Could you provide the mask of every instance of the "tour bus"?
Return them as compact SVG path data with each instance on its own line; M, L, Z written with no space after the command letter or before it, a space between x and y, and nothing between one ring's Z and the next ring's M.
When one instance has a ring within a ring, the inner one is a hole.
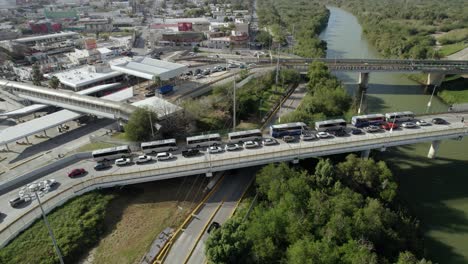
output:
M351 124L356 127L358 128L365 127L372 125L381 125L384 121L385 123L385 116L382 114L371 114L367 115L354 116L353 115Z
M333 120L327 120L323 121L315 122L315 130L319 132L336 130L345 129L347 124L346 125L346 121L342 119L337 119Z
M103 149L93 151L92 154L94 160L96 161L111 160L120 158L127 157L130 155L131 151L128 145L125 145L121 146Z
M308 130L308 129L305 123L301 122L298 122L294 123L288 123L275 125L271 125L270 128L270 135L275 138L280 138L288 135L290 136L301 135L303 130Z
M400 112L386 113L385 116L387 122L404 122L413 120L415 116L413 112L409 111L403 111L405 112Z
M221 145L222 143L220 134L216 133L215 134L211 134L203 135L188 137L186 138L187 146L191 148L198 148L204 146Z
M258 140L257 141L262 139L262 134L260 130L259 129L255 129L253 130L241 131L228 133L228 142L231 143L242 143L247 141L256 140Z
M142 150L145 154L165 152L169 152L174 151L178 149L175 139L163 139L165 140L161 140L149 142L145 142L141 143L141 148Z

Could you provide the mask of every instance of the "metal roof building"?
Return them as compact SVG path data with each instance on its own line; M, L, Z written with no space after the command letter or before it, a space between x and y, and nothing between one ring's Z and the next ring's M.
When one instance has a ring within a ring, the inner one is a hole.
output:
M143 57L145 58L139 58L129 62L118 64L111 65L111 69L119 72L124 73L142 78L149 80L152 80L154 76L159 76L163 80L168 80L172 78L176 77L185 72L188 68L186 65L175 63L159 60Z

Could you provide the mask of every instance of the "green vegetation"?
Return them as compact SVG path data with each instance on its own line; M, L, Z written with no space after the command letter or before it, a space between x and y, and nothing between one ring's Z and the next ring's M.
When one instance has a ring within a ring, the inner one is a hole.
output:
M286 35L291 35L295 38L294 54L304 57L325 57L326 43L319 39L318 35L326 25L329 17L329 12L323 4L316 1L300 0L257 0L257 12L259 19L260 27L266 27L273 37L274 41L284 45L286 42ZM262 36L262 43L266 38Z
M53 77L50 79L48 83L50 88L55 89L57 89L59 87L60 83L59 79L55 76L51 76Z
M468 42L468 28L461 28L459 29L455 29L448 32L442 36L438 39L439 42L444 45L447 44L451 44L463 42L465 41Z
M415 263L432 263L429 261L416 259L421 257L422 245L418 235L418 221L410 217L395 203L394 198L396 194L397 184L392 174L384 162L376 162L372 159L362 160L352 154L347 156L344 162L334 164L328 159L319 161L313 173L291 168L284 164L266 166L258 173L256 179L258 202L247 218L239 213L229 220L219 229L214 231L206 242L206 253L210 263L346 263Z
M468 43L463 43L459 42L461 43L457 43L445 45L441 47L438 51L441 56L444 57L455 53L464 49L468 47Z
M31 78L32 81L34 85L39 86L41 86L41 82L43 78L43 76L41 72L40 66L38 63L34 63L32 67Z
M114 144L102 142L95 142L91 143L84 145L77 149L78 152L87 152L99 149L106 148L115 147L116 145Z
M65 263L71 263L77 260L79 256L95 245L102 233L103 227L103 221L108 203L114 195L92 192L73 199L49 213L48 218L50 225L53 230L59 246L64 258ZM52 242L42 219L38 219L33 225L19 235L10 243L0 251L0 263L12 263L19 264L40 263L44 264L53 263L59 263L58 259L53 248Z
M242 120L254 123L258 123L266 112L270 110L273 106L283 95L289 85L296 85L300 80L300 76L298 72L294 70L284 69L279 72L279 82L277 87L275 84L276 76L274 71L257 78L253 78L247 82L244 86L236 90L236 114L239 124ZM201 131L226 129L231 127L232 121L233 99L233 85L231 84L215 87L211 95L203 97L199 99L186 100L183 105L184 111L186 116L193 121L193 127Z
M143 141L147 141L155 137L158 132L155 126L158 121L157 114L153 111L147 108L139 108L133 112L128 122L124 127L125 133L128 139L132 141L136 141L139 142Z
M340 81L333 75L329 72L327 67L324 63L318 62L313 62L309 68L308 75L309 81L307 85L308 92L304 98L300 106L294 111L281 118L281 122L285 123L290 122L305 122L311 126L314 121L323 120L327 117L341 117L348 114L351 108L352 100L343 87Z
M410 58L420 59L433 58L437 58L441 56L432 48L435 44L435 40L430 34L438 32L445 32L457 29L467 28L468 24L467 15L468 10L465 0L461 0L439 1L435 0L419 1L407 1L403 0L391 1L355 0L336 0L329 3L348 9L358 17L366 35L380 53L387 57ZM456 33L448 33L446 37L442 37L440 41L447 44L461 41L461 39L465 38Z

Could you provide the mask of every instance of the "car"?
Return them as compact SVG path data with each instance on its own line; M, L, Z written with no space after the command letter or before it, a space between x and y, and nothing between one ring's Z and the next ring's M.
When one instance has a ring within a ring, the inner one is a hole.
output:
M405 122L400 125L404 128L415 128L417 127L416 123L412 122Z
M246 65L244 64L240 64L239 68L241 69L245 69L246 67Z
M214 68L210 71L213 73L220 71L218 70L220 69L216 66L217 67L212 67Z
M182 156L187 157L192 157L197 155L201 152L197 149L195 149L189 148L189 149L182 151Z
M321 138L322 139L331 137L331 134L327 132L318 132L317 134L318 138Z
M218 229L220 226L221 225L217 222L212 222L208 228L207 231L207 233L209 233L214 230Z
M204 75L200 74L197 74L195 77L195 79L199 79L204 78Z
M136 164L143 164L151 161L152 159L152 157L150 156L145 155L141 155L140 157L139 155L135 161Z
M119 166L123 166L128 165L132 162L131 161L129 158L120 158L115 160L115 165Z
M107 169L111 167L111 165L107 163L97 163L94 167L95 170L98 171Z
M351 134L355 135L359 135L364 133L363 132L362 130L357 128L353 128L351 131Z
M276 139L272 138L264 138L262 142L264 146L267 146L274 145L278 144L278 141Z
M256 64L255 63L252 63L247 65L249 67L247 68L252 68L256 66Z
M209 68L207 69L206 69L201 73L204 75L210 75L211 71Z
M228 68L237 68L237 65L235 64L228 64Z
M381 130L380 127L374 125L370 125L370 126L364 128L365 131L372 133L377 132Z
M241 147L237 144L229 143L230 144L226 144L225 149L227 151L233 151L241 149L239 148Z
M445 120L441 118L433 118L432 121L433 124L445 124L447 123L446 120Z
M144 96L147 97L151 97L155 96L155 92L153 91L152 91L145 93Z
M194 75L197 75L202 73L202 70L200 69L196 69L194 73Z
M387 122L383 124L382 123L381 127L386 130L395 129L397 129L399 127L398 124L391 122Z
M259 146L258 142L254 141L247 141L243 143L243 147L247 149L250 148L255 148L259 147Z
M85 169L81 168L76 168L78 169L73 169L72 171L68 173L68 177L72 178L80 176L85 174L88 172Z
M26 201L26 199L21 197L18 197L14 198L10 200L9 201L11 207L15 208L25 203Z
M293 136L287 135L282 138L284 142L288 143L293 142L297 139Z
M317 139L316 135L312 133L302 133L300 137L302 141L309 141Z
M338 137L343 137L348 135L348 134L344 129L340 129L335 131L334 132L333 134Z
M161 152L156 155L156 159L159 161L165 160L169 160L173 158L173 155L171 153L167 152Z
M223 149L221 147L217 146L209 146L211 147L207 148L207 152L211 154L215 153L219 153L223 152Z
M40 185L39 183L40 189L41 191L45 191L47 187L52 188L58 184L58 182L54 179L46 179L48 180L41 181Z
M415 123L419 126L429 126L430 124L431 123L424 121L426 120L420 120Z

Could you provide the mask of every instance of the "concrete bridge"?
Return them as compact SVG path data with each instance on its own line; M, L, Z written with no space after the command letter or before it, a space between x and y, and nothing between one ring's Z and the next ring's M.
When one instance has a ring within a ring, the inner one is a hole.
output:
M388 72L411 73L428 73L427 85L432 86L437 86L441 84L446 74L468 74L468 61L454 60L424 60L402 59L345 59L339 58L333 59L319 58L307 59L309 58L297 59L280 58L279 60L271 59L242 58L236 60L245 63L253 63L261 65L269 64L273 66L279 63L282 67L293 68L303 72L307 72L310 63L316 61L320 61L325 63L331 71L336 71L359 72L359 84L361 88L367 88L370 72ZM193 60L206 62L219 63L225 63L225 59L215 58L200 58L193 58Z
M277 162L297 162L301 159L351 152L361 152L362 158L367 158L372 150L383 151L387 148L392 147L425 142L431 142L428 158L434 158L442 140L459 140L468 135L468 124L461 122L461 117L468 119L468 113L450 113L444 114L419 117L428 120L435 117L441 117L449 122L445 125L434 125L411 129L399 129L392 132L368 133L361 135L324 139L308 142L288 143L282 142L274 146L266 146L256 149L247 149L240 151L201 155L197 157L187 158L177 155L175 160L123 167L114 167L107 171L95 171L91 168L95 163L87 161L48 174L47 176L60 180L60 188L40 199L48 212L71 198L96 189L140 183L199 174L210 176L215 172L267 164ZM9 207L6 203L11 197L18 194L13 191L2 196L4 212L8 215L0 225L0 246L2 247L40 216L40 210L35 203L21 211ZM77 166L84 166L90 173L86 177L75 179L70 179L66 176L66 172Z

